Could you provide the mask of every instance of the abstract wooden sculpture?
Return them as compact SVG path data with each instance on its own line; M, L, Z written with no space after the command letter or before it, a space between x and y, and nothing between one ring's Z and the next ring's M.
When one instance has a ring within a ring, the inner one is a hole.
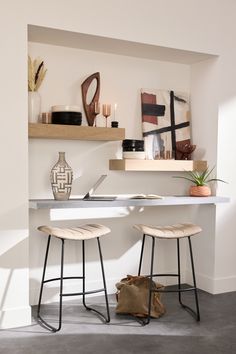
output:
M101 73L97 72L90 76L83 82L81 86L82 92L82 97L83 105L88 124L89 126L93 126L94 125L94 121L96 117L97 113L95 111L95 105L96 101L97 103L99 102L100 88L100 74ZM90 103L87 103L87 94L90 87L94 79L96 80L96 89L92 99Z

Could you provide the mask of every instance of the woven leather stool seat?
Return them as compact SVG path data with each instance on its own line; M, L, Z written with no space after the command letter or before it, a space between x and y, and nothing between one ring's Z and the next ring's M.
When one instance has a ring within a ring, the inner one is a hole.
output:
M96 238L102 236L111 232L111 230L107 227L103 225L99 224L86 224L78 227L72 228L62 228L46 226L41 226L37 229L49 235L64 239L77 240L86 240Z
M134 229L135 228L144 234L152 236L159 238L163 238L174 239L192 236L197 234L201 232L202 230L199 226L194 224L188 223L182 223L180 224L176 224L168 226L153 226L142 224L138 224L134 225Z

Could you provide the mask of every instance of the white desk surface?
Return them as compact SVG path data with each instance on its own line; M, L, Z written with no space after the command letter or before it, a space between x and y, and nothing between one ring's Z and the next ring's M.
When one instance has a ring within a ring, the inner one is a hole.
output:
M226 203L230 201L230 198L217 196L203 197L177 196L164 196L164 199L130 199L130 195L118 195L116 200L110 201L86 201L81 198L72 198L66 201L59 201L52 199L33 199L29 200L29 209L44 209L79 208L89 208L112 207L147 206L160 206L183 205L198 205L207 204Z

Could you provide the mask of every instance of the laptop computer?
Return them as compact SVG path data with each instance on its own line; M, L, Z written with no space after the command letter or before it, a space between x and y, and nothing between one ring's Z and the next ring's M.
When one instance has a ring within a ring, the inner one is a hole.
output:
M83 199L83 200L90 201L111 201L116 199L118 197L114 196L93 196L93 194L98 187L104 180L107 176L108 175L101 175L100 177L86 194Z

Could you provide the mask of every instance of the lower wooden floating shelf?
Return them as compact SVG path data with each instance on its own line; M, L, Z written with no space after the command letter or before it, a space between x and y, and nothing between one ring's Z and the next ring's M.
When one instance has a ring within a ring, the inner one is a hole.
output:
M125 139L125 128L109 128L99 127L83 126L69 125L47 124L33 123L29 123L29 138L52 139L57 139L80 140L107 141L121 140Z
M115 160L109 160L109 169L112 170L135 171L194 171L192 170L204 171L207 167L207 161L180 160L148 160L126 159L117 159Z

